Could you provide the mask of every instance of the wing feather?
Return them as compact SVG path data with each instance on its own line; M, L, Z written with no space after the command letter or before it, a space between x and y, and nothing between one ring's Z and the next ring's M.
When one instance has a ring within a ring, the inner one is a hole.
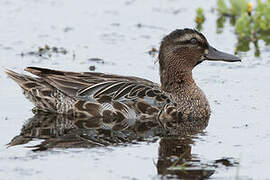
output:
M110 101L128 102L137 102L140 98L140 101L143 100L151 105L160 107L164 103L170 98L161 90L159 85L148 80L140 78L129 76L123 76L107 74L91 72L84 72L80 73L60 71L40 68L36 67L29 67L25 70L31 73L40 77L49 84L68 96L83 100L92 101L98 102L112 100Z

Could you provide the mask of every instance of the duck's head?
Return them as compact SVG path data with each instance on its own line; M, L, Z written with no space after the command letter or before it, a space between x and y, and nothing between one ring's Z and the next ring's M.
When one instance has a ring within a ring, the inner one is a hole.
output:
M192 69L199 64L205 60L214 61L219 61L234 62L241 61L240 58L233 55L216 50L214 47L210 46L207 40L204 35L197 31L192 29L178 29L165 36L162 41L159 52L160 73L162 86L163 86L171 80L173 81L182 74L191 73Z

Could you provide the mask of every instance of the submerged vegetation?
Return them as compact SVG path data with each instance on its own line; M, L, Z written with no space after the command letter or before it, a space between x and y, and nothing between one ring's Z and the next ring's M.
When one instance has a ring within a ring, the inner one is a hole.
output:
M250 50L250 44L253 44L255 48L254 56L260 56L260 52L258 42L259 40L263 40L267 46L270 44L270 0L266 0L263 2L260 0L256 0L256 4L254 5L246 0L218 0L216 8L215 8L218 13L217 26L217 33L222 33L226 19L230 19L230 24L234 27L234 31L237 36L238 41L236 47L236 54L238 51L242 51L246 52ZM202 24L195 20L197 27ZM197 19L199 7L196 12L197 13L196 18ZM200 30L200 28L197 29Z

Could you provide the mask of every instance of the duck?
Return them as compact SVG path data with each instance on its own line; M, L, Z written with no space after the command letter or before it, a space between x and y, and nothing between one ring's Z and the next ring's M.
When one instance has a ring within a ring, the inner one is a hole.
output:
M209 103L205 95L195 82L192 75L192 70L204 60L213 61L238 62L242 60L237 56L220 51L211 46L203 34L194 29L184 28L186 29L176 29L164 37L161 42L158 56L160 79L160 84L151 81L146 79L132 76L124 76L112 74L107 74L95 72L75 72L55 70L38 67L28 67L24 70L31 73L36 76L31 76L18 73L8 69L5 70L6 74L18 84L22 89L25 96L35 105L37 109L44 112L69 115L90 121L95 118L111 127L122 122L131 125L138 121L155 121L161 126L166 129L182 126L187 122L200 122L204 124L208 123L211 112Z

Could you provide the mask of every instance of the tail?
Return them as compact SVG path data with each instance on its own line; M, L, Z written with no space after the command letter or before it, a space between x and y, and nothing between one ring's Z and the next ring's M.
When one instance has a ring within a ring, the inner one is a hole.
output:
M26 97L28 99L40 110L50 112L57 112L57 105L56 100L59 104L57 97L60 96L64 96L63 94L55 90L52 86L42 79L42 77L32 77L30 76L17 73L6 68L5 73L12 79L23 89L23 93ZM38 70L32 69L29 68L28 71L32 70L33 74L38 74Z
M12 79L23 89L23 93L26 97L28 99L36 106L39 108L37 109L50 109L45 107L44 108L43 102L40 101L46 101L45 99L47 94L51 94L51 90L49 85L43 80L40 78L31 77L26 75L20 74L6 68L5 73Z
M28 79L26 75L24 75L20 74L8 69L5 69L5 72L8 76L9 77L15 81L19 86L25 90L27 90L25 86L25 84L28 80ZM28 77L31 78L29 75Z

